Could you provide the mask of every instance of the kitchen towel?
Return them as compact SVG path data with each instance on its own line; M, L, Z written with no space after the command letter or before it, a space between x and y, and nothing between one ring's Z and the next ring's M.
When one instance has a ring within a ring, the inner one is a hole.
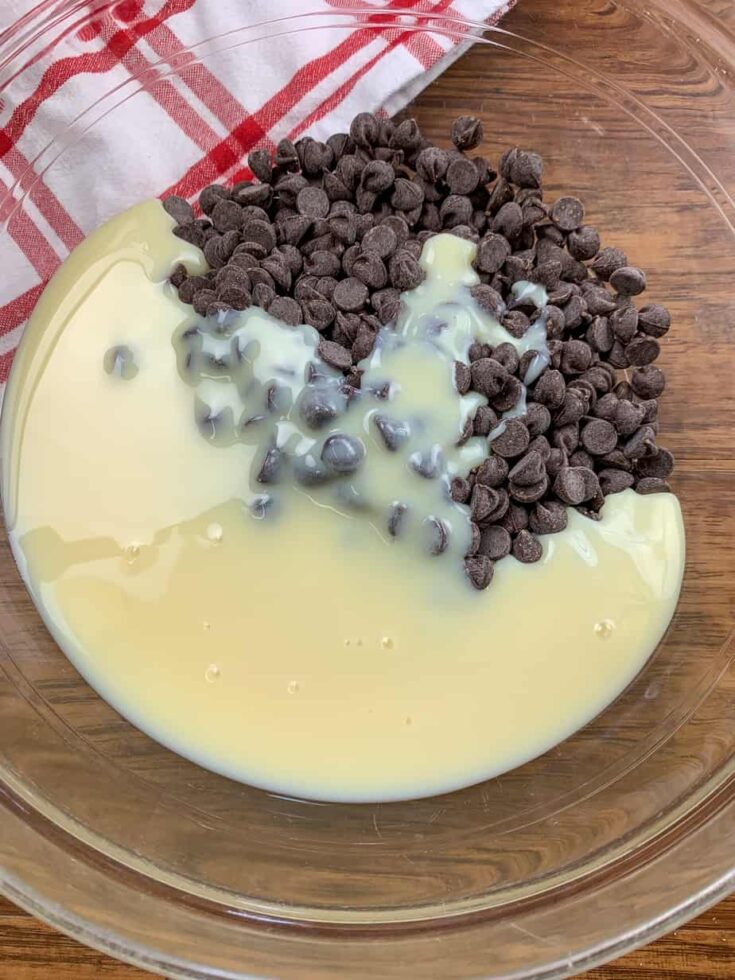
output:
M462 19L492 27L515 0L374 0L370 4L337 0L69 0L5 0L0 6L0 291L0 384L5 382L24 324L47 281L71 248L114 213L146 197L177 193L193 200L206 183L243 179L248 150L307 133L319 138L344 129L359 110L398 112L465 50L482 28L463 29Z

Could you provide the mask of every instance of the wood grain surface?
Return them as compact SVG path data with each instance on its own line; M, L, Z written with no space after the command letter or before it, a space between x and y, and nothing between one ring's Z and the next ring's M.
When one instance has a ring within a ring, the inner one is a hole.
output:
M690 923L645 948L631 953L616 962L583 974L588 980L701 980L731 980L735 975L735 895ZM152 975L124 965L79 944L39 922L0 897L0 980L89 980L99 978L110 980L141 980ZM445 112L448 119L454 103L460 103L470 83L477 89L477 99L491 107L498 94L489 80L473 76L471 54L430 87L431 96L422 103L425 113ZM542 7L547 11L558 0L521 0L503 25L521 34ZM729 19L731 31L735 26L735 3L728 0L700 0L700 7L719 22ZM664 265L667 237L652 231L641 247ZM723 273L717 298L728 310L731 306L732 277L729 269ZM514 78L521 92L523 83L516 74L503 78L502 92L512 99ZM630 73L644 77L646 69L643 56L638 61L628 52ZM559 4L560 20L573 9L574 3ZM728 140L735 138L735 114ZM590 193L588 188L578 187L582 197ZM680 7L680 0L672 0L672 6ZM656 93L652 89L651 100L655 103ZM610 211L610 223L614 224L614 215ZM552 47L556 39L548 38ZM567 29L574 26L570 19Z
M680 929L645 948L631 953L614 963L582 974L584 980L711 980L732 980L735 957L735 895ZM141 980L153 975L125 965L81 945L41 923L0 897L0 980Z

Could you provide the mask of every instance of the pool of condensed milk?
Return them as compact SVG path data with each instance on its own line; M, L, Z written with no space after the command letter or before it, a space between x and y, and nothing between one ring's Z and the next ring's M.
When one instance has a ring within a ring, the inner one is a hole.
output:
M223 446L203 439L192 418L193 390L182 382L175 343L195 317L166 282L174 262L201 269L201 252L170 234L173 223L156 201L125 212L89 236L69 258L40 299L14 364L2 415L3 498L11 542L22 575L49 629L82 676L123 716L165 746L218 773L280 793L325 800L385 801L449 791L491 777L542 753L590 721L628 685L656 648L674 613L683 571L684 535L678 500L671 494L640 496L629 490L607 498L599 523L570 511L567 530L543 538L544 557L534 566L502 559L486 593L471 589L453 552L429 559L419 548L393 540L367 519L304 493L290 492L277 519L253 519L251 481L254 447L237 441ZM459 508L445 514L460 549L465 518ZM254 309L247 316L248 330L268 330L270 317ZM134 363L115 370L110 351L130 351ZM366 480L366 493L379 492L383 482ZM470 276L468 261L453 274Z

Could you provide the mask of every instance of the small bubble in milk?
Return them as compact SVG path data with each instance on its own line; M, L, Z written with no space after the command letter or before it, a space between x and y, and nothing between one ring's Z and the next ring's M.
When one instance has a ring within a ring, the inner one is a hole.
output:
M210 631L211 629L211 623L208 621L204 620L202 624L204 630L206 631Z
M210 524L207 528L206 535L209 541L216 544L220 543L222 541L224 532L222 526L216 522Z
M205 680L209 683L214 683L220 678L221 674L220 668L216 664L212 664L208 666L205 672Z
M612 635L614 628L614 623L610 620L602 620L594 625L594 633L601 639L607 639Z
M395 646L395 642L392 637L388 636L383 636L380 640L380 645L382 649L388 650L392 650Z
M300 689L300 684L296 681L292 679L287 686L287 690L290 695L294 695L298 693Z

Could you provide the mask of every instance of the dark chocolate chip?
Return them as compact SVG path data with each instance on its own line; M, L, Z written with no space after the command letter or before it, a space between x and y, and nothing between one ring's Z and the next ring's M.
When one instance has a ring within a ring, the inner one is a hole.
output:
M535 534L547 534L561 532L567 525L567 513L564 505L555 501L550 500L536 503L529 515L529 528Z
M627 256L621 249L613 247L605 247L598 252L591 264L591 268L600 279L608 282L615 271L627 265Z
M638 316L638 323L640 330L652 337L659 338L667 333L670 327L671 321L671 317L669 312L666 308L659 304L650 304L640 309Z
M543 551L542 546L538 539L526 529L522 529L517 534L513 542L512 551L513 556L519 561L523 563L533 563L539 561L542 556Z
M308 186L301 189L298 193L296 200L296 206L300 214L312 218L325 218L329 212L330 204L329 198L324 190L317 187Z
M361 464L365 456L365 447L359 439L343 433L337 433L328 437L325 441L321 451L320 457L325 466L330 470L341 475L354 473Z
M425 274L414 257L403 248L392 256L389 262L389 273L391 284L400 291L404 291L416 288L425 278Z
M636 267L626 265L618 268L610 275L610 283L617 292L623 295L628 296L638 295L646 289L646 277L643 271Z
M657 340L645 334L642 334L635 337L625 348L625 354L629 365L633 365L639 367L650 365L660 355L660 346Z
M664 479L656 477L645 477L636 481L635 488L636 492L643 494L650 494L664 492L671 492L671 485Z
M505 528L500 525L491 525L481 530L481 535L479 549L479 553L486 556L494 561L500 560L508 555L511 549L511 537L509 532Z
M584 219L584 207L581 201L574 197L569 196L565 196L560 198L555 202L550 211L550 217L554 224L563 231L570 232L577 230L582 226Z
M611 423L602 419L595 419L585 424L581 431L581 442L585 449L594 456L602 456L611 452L617 446L617 432Z
M670 451L662 447L659 447L657 454L653 456L641 457L636 464L636 472L639 477L646 478L658 478L662 479L668 477L672 472L674 465L674 458Z
M494 453L505 458L512 458L522 455L526 450L530 441L528 430L524 424L519 419L512 419L500 424L505 426L498 435L493 438L491 433L491 447Z
M478 118L471 116L459 116L453 121L451 129L451 139L453 144L461 151L467 151L475 148L483 141L484 133L482 122Z
M473 587L479 591L487 588L492 581L494 568L492 561L486 556L482 555L476 555L465 559L464 562L465 571Z

